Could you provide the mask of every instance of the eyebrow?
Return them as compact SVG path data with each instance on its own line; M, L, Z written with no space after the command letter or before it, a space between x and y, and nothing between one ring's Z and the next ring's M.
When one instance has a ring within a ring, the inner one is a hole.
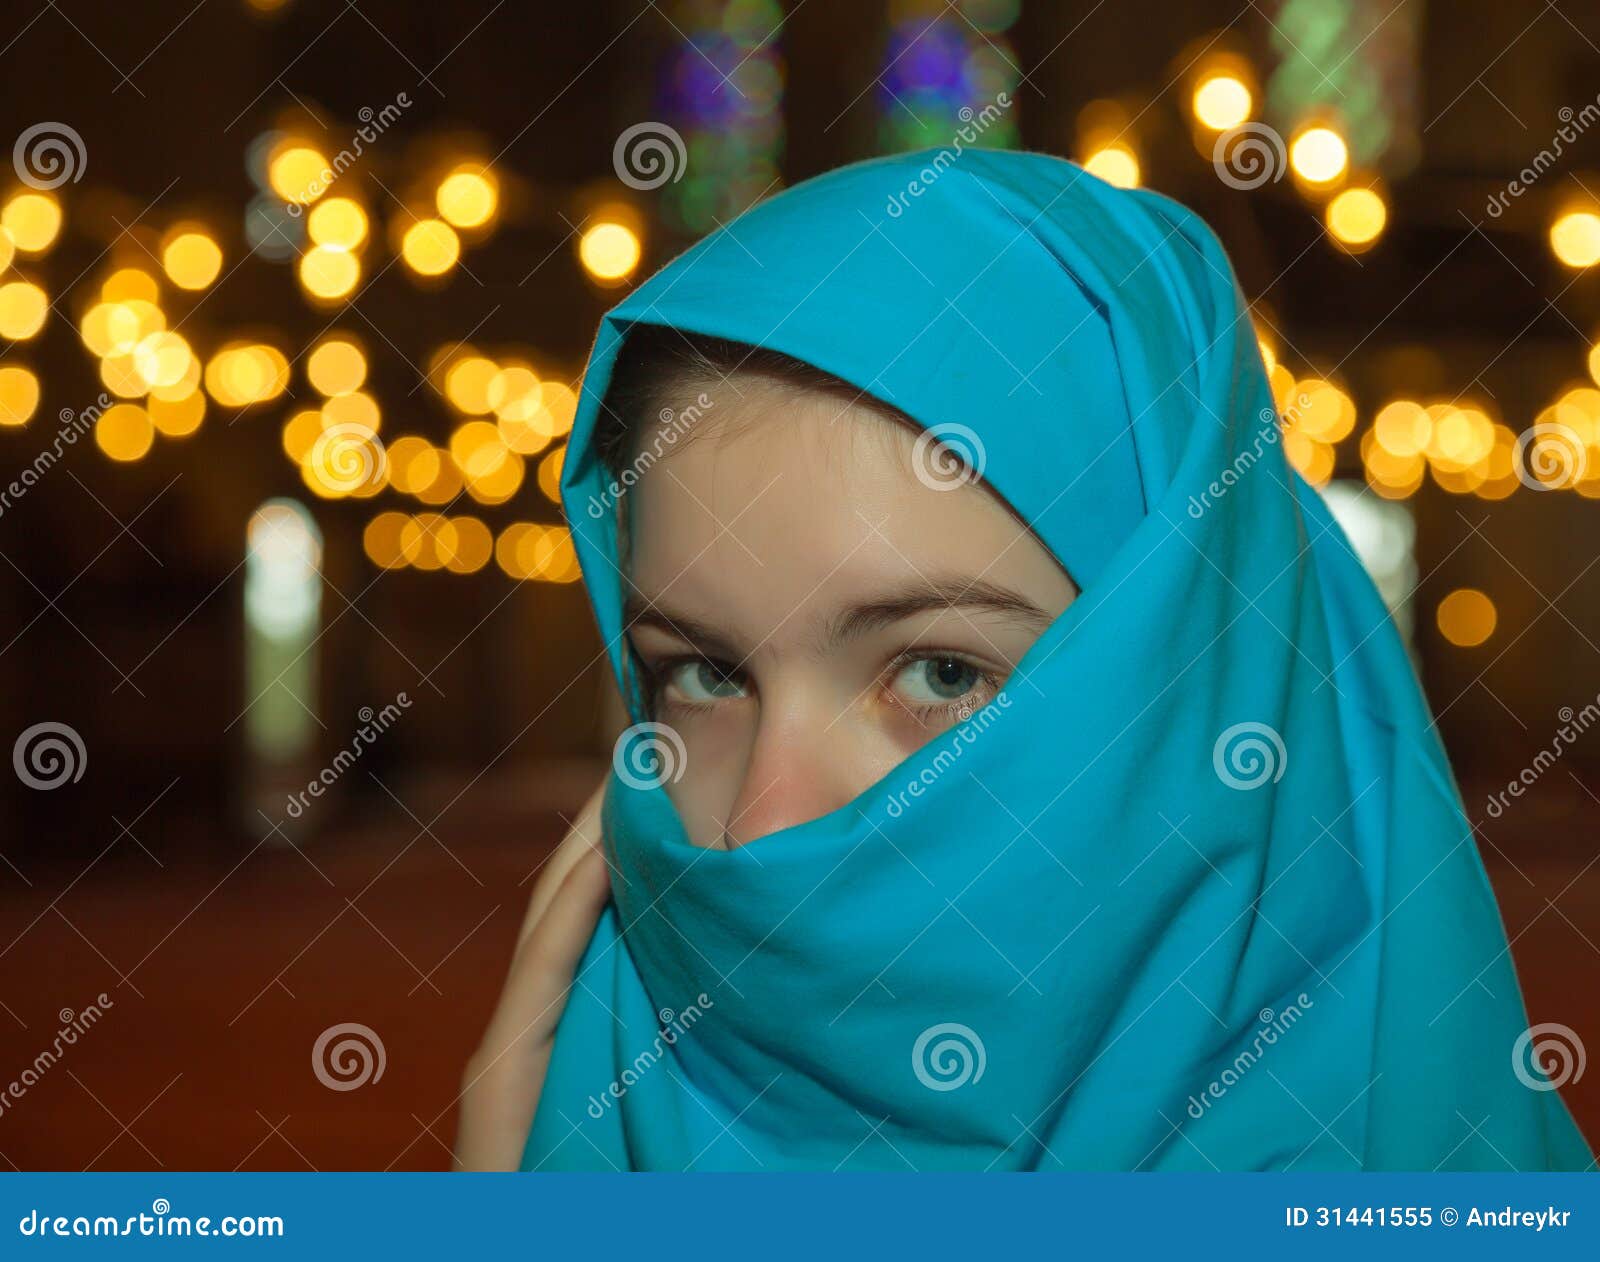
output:
M830 620L822 640L831 647L918 615L952 610L996 613L1042 632L1052 621L1052 614L1013 589L977 578L938 576L918 579L877 598L850 606ZM727 633L634 593L628 597L624 610L625 623L630 629L639 626L654 627L680 638L708 656L718 655L736 660L742 657Z
M1042 631L1053 619L1048 612L1016 591L982 579L936 576L918 579L875 600L855 605L839 614L829 625L828 641L837 643L921 614L951 610L996 613Z
M709 657L721 656L736 661L743 656L723 633L707 624L689 617L681 612L663 608L658 602L644 598L635 592L628 596L623 611L625 629L631 631L639 627L646 627L660 630L694 646L697 651Z

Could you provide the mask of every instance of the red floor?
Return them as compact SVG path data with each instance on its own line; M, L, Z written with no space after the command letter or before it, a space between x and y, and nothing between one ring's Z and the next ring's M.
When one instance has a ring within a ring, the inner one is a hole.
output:
M56 1038L62 1011L80 1012L105 990L113 1005L23 1096L0 1112L0 1163L23 1169L436 1169L448 1165L459 1074L495 999L531 886L530 876L563 827L554 811L514 823L451 810L428 836L417 826L323 843L306 854L267 846L224 863L162 868L126 838L54 902L71 875L23 888L13 876L0 899L1 944L22 937L0 960L2 1072L14 1075ZM314 1075L311 1050L324 1029L352 1021L373 1029L386 1050L382 1076L354 1091L328 1090Z
M561 828L553 810L530 815L481 809L447 811L431 838L414 827L323 843L308 855L263 847L242 861L162 867L126 838L74 882L72 872L24 884L11 871L0 876L0 944L16 941L0 958L0 1072L15 1076L53 1042L65 1009L76 1015L105 990L112 1002L104 1017L0 1113L0 1165L24 1169L436 1169L448 1165L458 1075L497 993L536 866ZM1600 866L1574 842L1570 856L1511 862L1488 853L1533 1019L1571 1026L1600 1054ZM352 1092L328 1090L313 1073L311 1049L324 1029L355 1021L376 1031L386 1051L382 1077ZM1564 1093L1588 1135L1600 1138L1600 1072L1591 1072ZM1528 848L1497 837L1499 847L1525 857Z

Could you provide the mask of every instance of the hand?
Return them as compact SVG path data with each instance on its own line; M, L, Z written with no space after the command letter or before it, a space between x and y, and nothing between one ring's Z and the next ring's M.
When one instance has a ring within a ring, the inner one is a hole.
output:
M604 785L592 796L548 860L535 885L505 985L481 1043L464 1072L455 1159L457 1169L481 1171L516 1171L544 1083L557 1027L579 964L610 891L607 868L600 846L600 810Z

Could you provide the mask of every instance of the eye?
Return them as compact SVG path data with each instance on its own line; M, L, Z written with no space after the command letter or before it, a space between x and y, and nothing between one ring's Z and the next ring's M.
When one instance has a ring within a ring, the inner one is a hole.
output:
M736 672L724 664L701 658L672 663L661 672L661 681L665 689L676 695L677 699L693 704L706 704L722 700L739 698L745 696L745 686Z
M985 673L973 664L955 656L929 656L908 661L896 675L891 686L907 704L916 707L945 705L962 700L987 680Z

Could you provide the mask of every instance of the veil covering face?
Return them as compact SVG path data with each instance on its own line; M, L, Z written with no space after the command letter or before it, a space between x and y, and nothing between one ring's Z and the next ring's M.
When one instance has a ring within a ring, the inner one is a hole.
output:
M1037 154L970 151L891 157L836 170L768 200L674 260L604 317L586 373L561 485L597 624L638 725L649 720L629 683L615 505L624 487L593 446L611 367L632 326L649 323L770 348L815 365L904 412L980 474L1031 526L1083 589L991 702L833 813L726 851L691 846L661 780L676 773L671 739L642 726L619 744L603 817L614 896L585 955L559 1027L524 1169L1556 1169L1588 1166L1589 1149L1528 1049L1528 1024L1497 908L1426 704L1386 610L1320 496L1288 469L1252 323L1222 247L1196 216L1156 193L1112 189L1067 162Z

